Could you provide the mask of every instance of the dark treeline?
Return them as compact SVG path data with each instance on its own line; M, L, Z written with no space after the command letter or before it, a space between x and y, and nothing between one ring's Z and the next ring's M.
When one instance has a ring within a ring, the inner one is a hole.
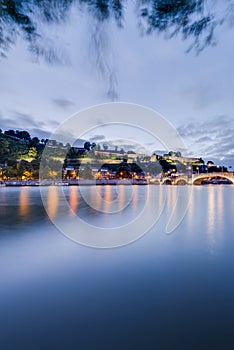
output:
M28 131L8 130L4 132L0 129L0 162L2 169L3 174L1 174L4 178L4 174L8 178L17 177L21 178L25 173L25 177L38 177L39 173L39 169L41 157L43 151L46 144L48 140L42 139L41 140L37 137L31 137Z
M82 148L72 147L68 142L65 146L64 144L55 140L44 139L40 139L37 137L31 137L28 131L22 130L7 130L3 132L0 128L0 177L7 179L13 178L20 179L38 179L40 169L41 167L41 177L48 178L60 178L62 169L69 165L70 163L75 162L76 171L79 172L80 163L80 159L85 157L87 155L92 155L96 144L85 140Z
M22 130L8 130L3 132L0 128L0 179L38 179L40 172L40 177L46 179L76 178L79 177L92 178L92 168L103 168L103 163L108 162L110 164L104 166L110 173L113 171L112 166L117 169L121 160L122 167L119 171L127 175L131 166L131 173L138 172L154 176L156 175L169 176L179 173L183 174L194 173L226 172L228 167L216 165L210 160L206 165L202 158L189 159L191 158L184 159L180 152L170 152L161 156L153 154L152 156L142 155L138 155L131 150L130 154L136 154L136 158L133 162L128 163L128 153L121 149L117 152L117 145L114 150L108 150L108 146L104 143L102 147L93 142L85 141L83 147L77 147L71 146L68 142L66 145L55 140L43 139L36 137L31 137L28 131Z

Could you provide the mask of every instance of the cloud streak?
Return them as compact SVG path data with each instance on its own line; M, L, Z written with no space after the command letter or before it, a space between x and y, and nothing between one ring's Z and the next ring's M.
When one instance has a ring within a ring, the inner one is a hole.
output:
M227 116L216 116L203 122L191 122L187 124L183 125L178 128L178 132L187 144L191 154L193 155L212 158L219 163L221 162L226 164L234 166L234 141L233 137L234 133L234 118Z
M71 101L65 98L52 98L52 102L58 107L62 109L66 109L65 110L69 108L74 106L74 103Z
M92 142L98 142L106 140L105 139L105 135L95 135L91 137L90 140Z
M40 138L50 138L51 132L49 131L50 127L47 127L50 125L57 126L57 121L51 120L50 119L47 123L39 120L35 120L35 118L31 115L15 111L11 112L10 117L2 117L2 113L0 116L0 128L3 130L7 130L11 129L16 130L27 130L31 135L32 136L36 136Z

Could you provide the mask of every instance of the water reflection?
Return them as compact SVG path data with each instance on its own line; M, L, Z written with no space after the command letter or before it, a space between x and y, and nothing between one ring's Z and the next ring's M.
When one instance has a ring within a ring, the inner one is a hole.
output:
M112 187L110 185L106 185L108 186L105 186L104 195L103 194L104 202L104 206L103 210L104 212L108 212L110 208L112 200Z
M79 202L79 197L78 190L76 186L70 186L69 197L70 212L72 215L72 217L75 213L76 214L78 208Z
M224 186L220 186L220 187L217 192L217 222L218 230L219 235L222 234L222 228L224 224Z
M167 210L167 215L170 217L172 217L172 215L176 216L178 212L181 198L178 198L179 194L180 194L178 191L178 187L174 186L169 186L166 189ZM164 187L166 187L165 185Z
M216 242L215 240L215 236L216 228L215 230L216 218L216 188L212 187L214 186L209 186L208 193L208 198L207 217L207 230L209 249L210 253L212 256L215 252L215 246Z
M125 204L125 185L118 185L118 207L120 212L122 211Z
M105 187L103 186L91 186L86 190L89 192L87 205L88 204L91 208L93 208L98 212L103 210L103 201L105 193ZM84 195L83 191L82 193L82 197Z
M120 349L138 348L135 342L137 332L147 336L147 343L161 336L160 341L168 338L168 319L173 330L170 337L173 341L162 348L173 349L173 344L174 336L186 327L186 344L180 349L189 349L190 339L194 338L194 330L206 335L198 341L205 342L207 338L214 339L214 344L206 343L203 349L215 349L216 334L220 335L220 350L224 340L231 340L234 310L234 305L231 301L234 292L233 269L233 251L234 237L231 231L234 223L231 214L234 188L216 188L212 187L194 188L189 215L193 215L190 224L191 236L185 237L186 228L183 222L178 228L177 234L165 237L157 227L135 243L119 249L101 250L82 247L64 238L53 225L37 225L37 221L22 235L17 224L15 228L16 234L10 236L8 225L1 232L9 233L1 237L0 252L1 262L0 275L1 285L0 292L1 308L0 319L3 342L2 349L17 349L17 343L22 345L23 349L45 349L59 340L48 338L50 329L57 326L56 336L61 334L61 345L56 349L77 348L77 328L82 341L81 349L94 349L96 344L85 347L87 330L93 324L102 341L109 333L108 344L112 344L119 334L126 335L127 323L131 323L133 331L124 341L134 339L130 345L121 344ZM42 206L39 189L35 188L26 189L22 188L16 189L1 189L8 192L5 201L0 191L0 205L7 206L7 213L10 222L15 221L16 205L28 203L29 210L36 221L39 206ZM150 197L146 202L147 187L134 187L133 205L138 196L138 207L146 203L149 214L155 211L157 207L162 207L166 187L149 187ZM223 238L222 245L216 240L216 251L220 252L210 259L210 252L207 248L207 225L211 234L216 234L217 224L221 227L223 220L223 226L220 230ZM54 209L61 188L45 188L46 198ZM78 210L82 209L83 201L79 195L79 188L67 188L63 191L70 196L74 195L74 206L77 194L79 199ZM116 216L116 223L120 223L130 213L126 210L124 215L105 215L109 224ZM12 320L18 320L15 344L8 345L12 337ZM111 197L115 195L115 187L103 190L112 191ZM187 321L188 313L194 321L192 325ZM166 220L163 212L162 223L164 228ZM33 339L38 340L37 346L33 346ZM171 313L173 308L182 312ZM146 337L140 344L143 349ZM150 216L145 213L144 221ZM157 327L160 334L154 334ZM122 187L123 191L128 191L127 187ZM74 346L69 341L74 338ZM218 324L216 315L220 315ZM30 317L30 335L28 322ZM157 344L153 344L152 348L157 348ZM193 347L199 350L199 344ZM95 349L102 349L102 344ZM110 198L107 192L105 198ZM32 211L32 205L37 206ZM160 330L166 330L162 335ZM35 230L36 234L31 234Z
M159 192L158 199L158 209L160 212L163 208L165 204L165 195L166 187L164 186L159 186L158 188Z
M194 187L188 202L188 209L186 214L188 231L192 236L194 232L192 228L196 226L197 222L194 222L194 218L197 217L197 210L200 214L200 210L201 206L206 209L203 210L206 211L207 209L207 205L206 201L207 197L203 197L202 195L206 189L204 187L200 186L194 186Z
M166 187L167 192L166 201L166 205L167 215L170 215L172 207L171 198L171 188L169 185L167 189ZM175 189L175 187L172 188Z
M136 211L138 206L139 196L139 190L138 192L139 187L136 185L137 186L133 186L132 189L133 193L132 194L132 205L133 211Z
M3 218L6 214L6 208L7 198L6 193L7 193L5 188L1 188L0 197L0 217L2 216Z
M47 206L47 210L48 214L51 219L55 218L58 210L59 201L58 190L56 186L50 186L48 190Z
M19 194L19 215L24 218L28 216L29 214L30 207L29 204L29 197L28 188L22 188Z
M167 193L167 197L168 203L167 202L168 214L168 223L173 217L174 216L175 218L178 212L178 209L179 201L177 201L177 197L178 187L173 188L173 187L170 186L168 189Z
M188 204L187 218L188 218L187 222L189 227L191 227L192 222L194 217L194 203L195 199L194 192L193 192L190 198L190 200ZM187 231L190 232L190 230Z

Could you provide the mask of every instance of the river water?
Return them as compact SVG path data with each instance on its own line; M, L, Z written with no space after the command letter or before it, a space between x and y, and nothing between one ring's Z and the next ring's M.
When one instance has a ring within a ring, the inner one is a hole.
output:
M44 190L44 207L39 188L0 188L0 350L78 349L82 350L175 349L233 349L234 299L234 186L217 185L188 187L160 186L134 186L131 201L122 209L114 213L98 209L99 202L92 193L93 189L87 186L82 189L96 204L95 208L89 206L83 199L79 188L74 186L63 188L49 187ZM126 225L137 217L144 221L154 214L158 219L150 230L130 244L110 249L99 249L77 244L60 232L50 219L58 218L63 222L71 222L75 215L94 227L101 227L111 231L113 227ZM114 197L120 207L128 197L128 186L122 186L118 194L114 186L100 187L99 191L107 209ZM166 229L170 215L176 205L180 217L174 230L168 234ZM188 198L185 216L181 214L177 191L181 191L180 198ZM64 192L66 204L60 195ZM147 200L149 192L152 200ZM147 209L142 216L143 207ZM69 210L64 208L69 203Z

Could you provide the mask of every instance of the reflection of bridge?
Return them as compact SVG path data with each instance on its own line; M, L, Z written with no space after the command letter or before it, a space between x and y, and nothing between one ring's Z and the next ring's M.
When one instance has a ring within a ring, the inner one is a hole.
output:
M220 178L227 179L231 181L233 185L234 183L234 172L218 172L214 173L207 173L193 174L190 178L188 175L184 174L179 175L174 179L172 179L168 177L164 178L161 183L164 184L187 185L185 184L197 185L201 185L202 181L206 179L210 179L219 177Z

